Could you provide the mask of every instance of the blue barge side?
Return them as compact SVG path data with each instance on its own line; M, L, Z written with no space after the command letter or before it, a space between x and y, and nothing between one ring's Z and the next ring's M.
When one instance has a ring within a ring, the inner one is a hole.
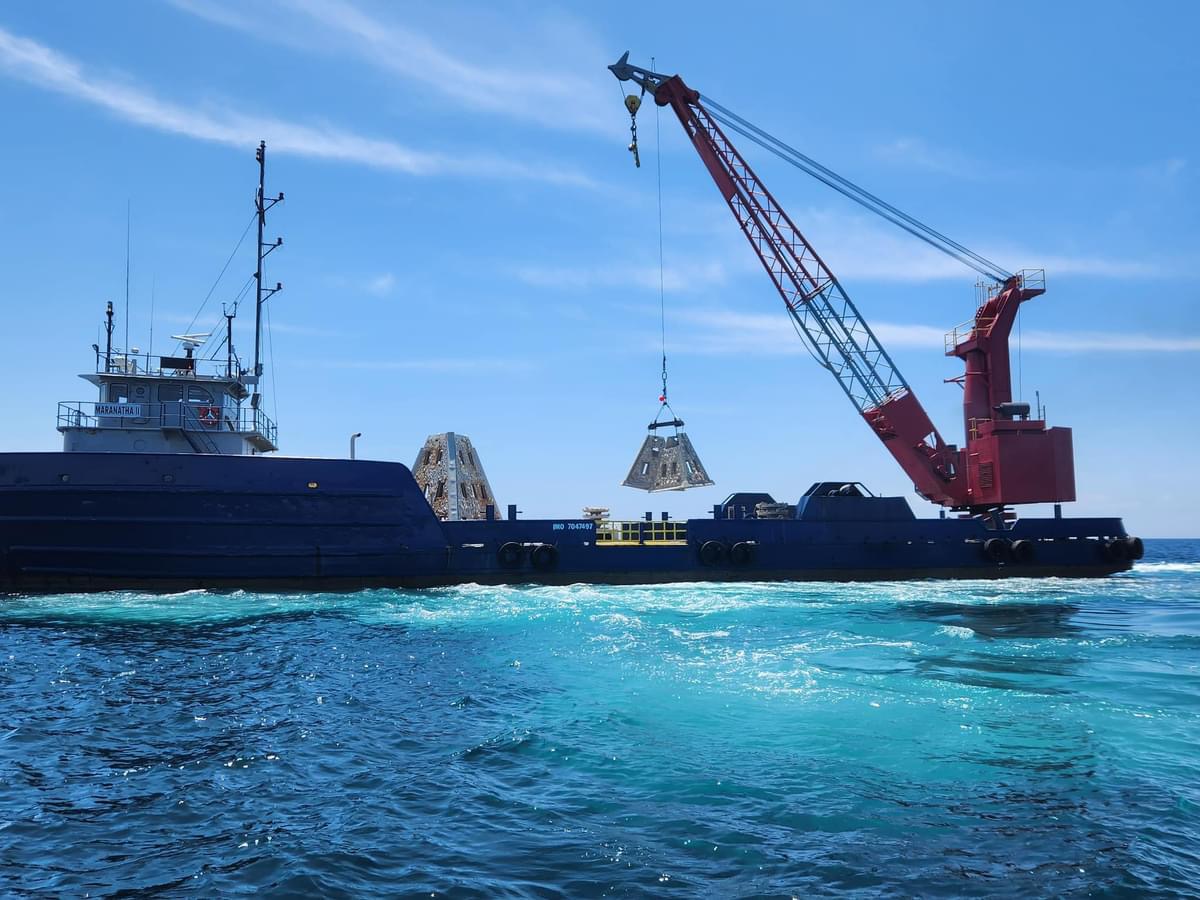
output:
M1027 518L1001 523L975 518L917 519L905 499L809 491L790 518L758 518L729 507L726 516L677 522L609 523L587 519L439 521L406 465L391 462L167 453L0 453L0 592L23 592L125 589L348 589L377 586L422 587L468 583L642 583L749 580L875 580L1033 576L1103 576L1129 569L1141 546L1117 518Z

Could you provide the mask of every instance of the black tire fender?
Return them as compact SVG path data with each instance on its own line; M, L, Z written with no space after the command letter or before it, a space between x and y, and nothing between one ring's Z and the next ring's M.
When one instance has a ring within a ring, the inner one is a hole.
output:
M1017 563L1022 564L1029 564L1033 562L1036 554L1036 548L1033 540L1023 539L1019 539L1012 543L1011 550L1013 560Z
M1008 540L1003 538L990 538L985 540L982 546L983 552L988 559L995 563L1000 563L1009 561L1011 557L1011 546Z
M726 546L721 542L713 540L709 540L702 544L699 551L699 556L702 563L708 566L714 566L723 562L726 556Z
M741 541L733 544L729 551L729 559L735 565L746 565L753 561L756 550L756 546L754 542L746 541Z
M1129 547L1124 539L1113 539L1106 542L1103 549L1104 557L1108 560L1114 562L1121 562L1129 560Z
M525 549L520 543L514 542L506 542L499 549L497 556L498 561L501 566L505 568L515 568L520 565L524 557Z
M1128 536L1124 542L1126 547L1128 558L1135 561L1143 558L1144 554L1144 543L1140 537Z
M552 568L557 564L559 553L556 546L548 544L540 544L531 551L531 561L534 567L540 570L547 570Z

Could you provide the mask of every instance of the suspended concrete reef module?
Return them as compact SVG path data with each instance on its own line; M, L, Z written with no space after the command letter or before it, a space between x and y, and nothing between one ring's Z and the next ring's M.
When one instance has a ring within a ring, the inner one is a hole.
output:
M487 506L497 507L494 495L476 452L469 437L452 432L431 435L423 445L412 468L414 477L436 515L444 521L481 520L487 518Z
M651 492L678 490L714 485L707 473L686 433L680 430L685 424L677 418L664 422L654 421L649 426L650 433L646 438L623 485ZM676 430L672 436L663 437L656 433L658 428L672 427Z

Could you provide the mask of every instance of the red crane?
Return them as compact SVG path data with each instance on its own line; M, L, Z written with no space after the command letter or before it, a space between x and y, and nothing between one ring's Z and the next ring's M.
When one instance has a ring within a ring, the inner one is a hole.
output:
M1047 428L1044 420L1030 418L1029 404L1013 402L1008 340L1020 304L1044 292L1044 273L1034 269L1012 274L888 204L787 145L688 87L678 75L668 76L630 65L627 52L610 69L619 80L634 82L659 105L672 108L739 225L778 290L797 329L907 475L919 494L942 506L979 512L1013 504L1075 500L1072 438L1069 428ZM722 131L719 121L916 236L979 271L992 282L972 320L947 335L947 354L963 359L965 370L959 380L964 390L965 449L943 441L916 396L832 272ZM626 102L635 115L638 103Z

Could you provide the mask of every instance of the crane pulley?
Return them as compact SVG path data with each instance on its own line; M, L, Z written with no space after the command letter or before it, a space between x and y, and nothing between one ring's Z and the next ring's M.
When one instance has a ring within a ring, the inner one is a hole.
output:
M629 64L627 52L610 69L620 81L631 81L652 95L657 105L671 107L784 302L796 330L912 480L918 493L943 506L979 511L1016 503L1074 500L1074 476L1070 429L1046 428L1045 421L1028 419L1028 405L1013 404L1007 340L1020 303L1044 292L1044 276L1039 272L1011 273L855 185L691 89L678 75L668 76ZM963 359L965 449L945 443L893 361L832 272L721 129L723 123L922 240L960 260L995 282L972 322L948 336L946 353Z

